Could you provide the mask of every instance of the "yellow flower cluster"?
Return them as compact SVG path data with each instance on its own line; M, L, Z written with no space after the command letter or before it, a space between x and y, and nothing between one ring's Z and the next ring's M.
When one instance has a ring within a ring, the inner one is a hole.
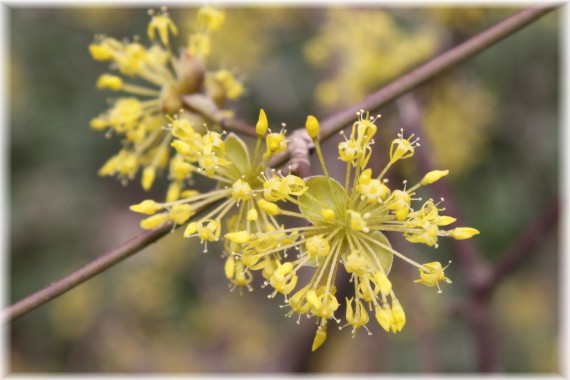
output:
M392 142L387 165L379 175L374 178L371 169L366 169L376 129L376 119L359 112L359 120L354 123L350 136L338 145L339 159L347 164L346 178L344 187L329 176L320 149L318 138L318 121L310 115L307 121L307 130L316 145L326 175L309 178L305 184L306 191L295 197L289 196L285 199L298 206L299 212L281 212L309 221L312 225L262 233L250 233L246 230L226 235L229 240L236 234L247 235L247 239L235 241L243 246L240 251L231 252L251 270L262 269L267 282L274 290L271 296L284 293L290 313L315 317L318 325L312 350L317 349L326 339L327 322L331 319L341 322L335 315L340 303L336 296L335 277L341 265L350 276L354 287L354 296L346 300L346 323L352 327L353 334L369 322L369 312L373 314L380 326L387 331L398 332L403 328L406 320L404 311L393 290L388 276L394 255L417 267L420 273L419 283L439 287L439 281L451 282L444 274L444 269L439 262L419 264L393 249L382 232L389 231L401 232L411 242L437 246L438 237L445 236L464 240L478 233L476 229L463 227L447 230L439 228L455 222L454 218L440 214L444 209L428 199L417 211L411 202L421 200L413 196L418 188L432 183L447 175L448 171L433 171L426 174L419 183L408 189L390 189L383 177L389 168L396 162L413 156L417 143L412 136L405 138L402 132ZM311 280L296 290L300 270L313 270ZM285 261L289 250L297 251L292 260ZM257 263L268 261L274 264L257 267ZM269 244L267 240L280 237Z
M109 62L112 70L118 71L119 75L104 73L97 80L97 88L123 92L127 95L114 100L109 109L91 121L91 127L97 130L107 131L107 137L115 133L123 138L123 148L106 162L100 170L99 175L116 175L125 182L134 178L139 170L143 170L142 185L145 190L151 188L158 170L166 168L170 164L170 177L176 179L180 164L170 159L172 151L169 146L173 136L162 128L175 116L199 126L207 122L216 129L216 122L227 116L231 116L230 112L222 111L227 99L238 99L244 92L243 84L228 70L208 71L204 68L204 60L210 51L210 35L221 28L224 21L224 13L210 7L203 7L198 12L194 32L189 37L189 43L177 57L170 38L178 35L178 29L164 7L160 12L149 12L151 17L147 32L151 45L147 48L137 39L120 41L100 34L88 48L94 60ZM198 134L204 133L199 129Z
M323 106L330 107L353 102L361 99L372 91L377 89L378 85L390 80L431 56L437 48L437 36L433 29L422 26L416 27L414 32L408 30L388 12L376 9L364 9L360 10L336 8L328 10L316 36L305 44L304 51L307 61L329 74L315 89L316 100Z
M290 175L284 176L274 171L264 172L273 156L284 151L287 147L284 128L275 133L270 130L265 112L261 109L256 131L258 136L255 150L251 156L244 142L234 134L230 134L224 138L224 134L210 131L200 136L189 121L175 118L168 128L174 140L171 145L177 152L171 164L171 171L176 174L176 179L170 186L167 197L175 200L162 203L147 200L131 207L132 211L150 215L141 222L141 228L152 229L168 221L178 225L188 223L184 232L185 237L197 236L208 248L206 243L219 240L224 221L228 231L244 231L239 233L230 232L226 242L226 251L231 252L237 250L239 244L248 241L249 236L258 233L270 233L282 229L274 217L282 212L275 202L302 195L306 189L303 179ZM238 287L248 286L251 281L251 275L245 272L246 267L239 258L230 255L226 263L226 276ZM202 194L182 187L188 177L194 173L213 179L218 184L216 189ZM195 220L191 219L199 210L212 205L212 210ZM266 241L277 241L277 236Z
M169 220L177 224L188 223L184 233L185 237L197 236L205 243L225 237L225 274L234 287L251 289L252 272L259 271L265 280L264 285L273 288L270 298L283 293L290 315L297 314L315 318L317 325L313 351L326 341L328 320L341 321L335 314L341 304L336 295L335 277L340 267L350 274L354 289L353 297L346 299L346 323L352 327L353 335L368 323L371 312L381 327L387 331L398 332L404 327L406 320L404 309L397 298L388 277L394 255L419 269L419 283L439 289L439 282L451 282L444 274L445 268L438 262L419 264L393 249L383 232L400 232L408 241L437 247L439 236L465 240L480 232L472 228L462 227L446 230L442 228L456 221L453 217L439 214L445 210L431 199L416 207L414 203L422 200L415 197L417 188L432 184L448 174L447 169L428 172L414 187L399 189L390 188L384 176L390 167L397 162L413 156L419 142L412 136L404 137L402 130L392 142L386 167L375 177L368 165L378 121L361 111L349 137L338 145L339 159L347 164L346 177L344 187L329 176L319 144L319 121L311 115L307 119L306 128L316 147L325 175L307 179L266 169L272 156L286 149L285 132L268 133L268 122L262 109L256 127L258 138L252 158L244 145L234 134L223 139L221 134L210 131L199 139L188 122L176 120L172 123L173 144L188 173L196 172L219 181L218 189L204 194L192 193L175 202L161 203L147 200L130 208L134 211L152 215L141 222L142 228L153 228ZM307 227L286 228L276 220L277 215L292 216L311 223ZM301 271L313 271L308 284L299 285ZM191 218L205 205L212 205L211 211L195 220ZM226 232L222 234L222 222L226 220ZM299 211L291 211L287 204L297 207ZM263 139L266 147L262 153Z

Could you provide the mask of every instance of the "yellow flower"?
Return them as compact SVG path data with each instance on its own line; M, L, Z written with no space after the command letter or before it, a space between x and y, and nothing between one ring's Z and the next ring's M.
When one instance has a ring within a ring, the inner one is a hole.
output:
M263 177L263 196L268 204L273 205L277 202L290 202L298 206L299 213L280 208L280 214L299 218L311 222L307 227L284 228L275 223L270 230L255 229L255 233L251 235L251 226L229 236L239 246L232 249L240 252L242 263L248 271L265 270L267 263L271 262L270 275L264 272L265 284L273 288L270 298L282 293L291 309L288 315L298 314L316 318L318 327L313 345L313 351L324 343L329 319L341 322L335 315L340 305L336 295L335 276L340 266L349 274L354 285L354 296L346 299L346 326L352 326L353 337L370 319L367 309L373 310L376 320L384 330L395 333L402 330L406 322L406 315L388 277L394 256L420 269L420 283L435 287L439 281L449 281L443 273L444 268L437 262L421 265L392 248L384 232L400 232L411 242L435 246L438 237L447 236L461 239L472 235L476 229L461 228L445 231L440 228L453 222L454 218L439 214L442 209L430 199L417 208L415 192L418 188L441 178L447 171L429 172L418 184L406 189L390 189L383 178L389 168L398 161L412 156L417 143L412 136L405 139L402 131L393 142L383 171L376 177L366 167L371 151L377 118L370 118L367 113L360 112L349 138L339 144L340 157L347 165L345 187L329 177L324 166L325 175L312 177L305 182L296 177L273 174L270 178ZM295 287L300 280L297 273L302 268L313 273L311 279L295 292ZM318 121L309 118L306 126L315 137L315 126ZM313 138L320 161L324 164L318 138ZM351 144L355 149L353 155L344 148ZM291 259L290 251L297 252Z
M172 181L167 192L167 201L177 200L187 183L177 179L182 173L187 180L185 168L178 164L170 165L175 159L170 144L175 136L196 139L202 135L203 131L194 130L193 125L201 126L209 120L182 100L184 96L198 94L212 98L221 113L227 99L236 99L244 93L243 84L229 72L222 70L211 73L206 70L201 59L209 49L209 33L222 25L223 12L208 7L199 13L196 23L196 32L190 36L190 41L200 40L200 54L183 53L177 58L171 37L178 35L177 27L164 8L160 13L150 12L151 19L146 30L150 41L158 36L162 44L155 43L148 47L137 41L120 40L99 34L88 49L96 61L110 61L113 69L117 70L119 75L105 73L100 76L96 84L98 88L122 92L128 95L116 98L109 109L92 120L90 124L93 129L119 135L123 139L121 151L107 162L99 172L103 176L118 176L123 182L134 179L140 169L144 170L141 180L143 189L149 190L162 169L170 169L169 177ZM211 157L204 157L204 167L224 164ZM216 77L221 84L204 81L204 77ZM212 125L212 129L219 129L218 125Z
M442 292L439 286L439 281L444 281L450 284L451 280L445 277L444 270L448 267L442 268L441 263L437 262L433 262L424 264L419 269L420 275L420 279L413 282L425 284L424 285L430 287L438 286L438 293Z

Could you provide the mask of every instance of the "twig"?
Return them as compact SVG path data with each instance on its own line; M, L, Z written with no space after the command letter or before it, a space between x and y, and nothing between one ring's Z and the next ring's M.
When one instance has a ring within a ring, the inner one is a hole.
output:
M355 113L361 109L374 110L437 75L474 55L536 20L556 7L532 6L519 12L443 54L424 64L411 72L396 80L366 98L354 106L326 119L321 122L321 141L326 140L353 120ZM138 251L164 236L168 232L168 228L163 227L153 231L144 232L108 253L102 256L78 270L11 306L3 312L2 321L7 322L30 311L43 304L53 299ZM230 129L238 130L247 135L252 135L252 127L246 123L233 119L223 120L223 125ZM285 161L290 157L285 155L281 159ZM284 162L274 162L278 166Z
M449 240L455 251L469 292L469 298L461 304L456 306L456 310L466 319L472 330L477 344L479 370L483 372L493 372L498 370L499 361L496 340L494 334L490 308L490 301L493 291L502 279L528 256L530 249L542 235L556 224L558 217L559 202L555 201L547 209L546 213L526 232L513 245L497 263L490 267L478 250L472 240ZM406 129L420 137L422 133L420 111L412 95L405 95L398 100L401 116ZM434 193L445 198L446 210L452 215L459 217L460 213L457 207L448 184L443 180L430 185ZM417 149L419 167L422 171L427 172L439 168L434 167L427 144L423 141L421 149Z
M453 248L469 292L469 297L466 307L466 311L463 315L471 327L476 344L478 355L478 369L482 372L494 372L498 370L498 353L493 331L489 308L489 296L480 291L482 287L488 280L490 271L487 264L479 253L472 239L458 241L450 238L449 242ZM402 121L406 130L419 137L423 138L420 110L412 95L410 94L399 98L398 105ZM445 199L446 212L462 220L451 191L446 181L438 181L429 186L433 193ZM422 172L428 172L437 169L429 153L429 145L422 139L422 145L420 149L416 150L418 166Z
M321 139L325 139L341 129L353 120L356 112L360 110L374 110L403 94L415 88L426 81L435 77L450 68L462 62L507 37L551 11L559 5L553 6L534 5L524 9L518 12L499 23L478 34L461 44L438 56L405 75L397 79L353 106L321 122Z
M66 276L5 309L2 315L2 323L13 320L46 303L111 267L135 253L143 249L169 233L172 229L172 225L170 222L154 230L142 232L112 250Z
M537 222L532 226L518 239L494 265L491 274L485 287L486 291L491 292L502 279L520 264L533 252L531 248L536 244L540 237L557 225L559 214L559 200L554 200L547 208L545 212Z

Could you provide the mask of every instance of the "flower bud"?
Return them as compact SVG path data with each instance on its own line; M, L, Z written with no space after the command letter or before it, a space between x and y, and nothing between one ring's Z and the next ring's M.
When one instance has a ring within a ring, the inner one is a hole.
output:
M461 228L456 228L450 231L448 231L448 236L453 238L457 240L463 240L471 238L471 237L480 233L477 229L472 228L468 227L459 227Z
M306 123L306 127L308 134L313 140L318 139L319 135L320 127L319 123L316 117L309 115L307 118Z
M434 170L426 174L420 182L421 185L428 185L433 183L437 181L443 177L449 174L449 170Z
M261 137L262 136L267 132L268 128L268 122L267 117L263 109L260 109L260 111L258 121L256 125L256 131L257 135Z

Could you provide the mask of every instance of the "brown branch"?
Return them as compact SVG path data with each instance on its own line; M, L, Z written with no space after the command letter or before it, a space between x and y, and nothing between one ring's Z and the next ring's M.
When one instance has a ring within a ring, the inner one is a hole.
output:
M463 315L471 328L476 344L478 355L478 369L482 372L497 372L499 363L498 352L491 319L488 294L481 291L489 276L489 269L487 265L472 239L458 241L451 238L449 242L452 245L469 292L469 297L466 304L466 311ZM412 95L410 94L399 98L398 103L402 122L406 130L423 139L421 148L416 150L418 166L423 173L442 168L436 168L429 152L429 146L423 138L420 110ZM446 212L462 220L451 190L446 181L438 181L429 186L433 193L445 199Z
M494 265L491 274L488 279L488 283L485 285L486 291L491 292L502 279L524 261L533 251L532 249L543 235L557 225L559 214L559 200L557 199L551 203L538 221L522 234L522 236L514 242Z
M355 113L361 109L374 110L401 95L459 63L465 60L531 23L556 7L532 6L519 12L443 54L424 64L411 72L396 80L366 98L356 105L322 121L321 126L321 141L326 140L353 120ZM142 233L106 254L49 286L27 297L5 310L2 315L2 321L7 322L30 311L62 294L145 247L164 236L169 228L164 227L153 231ZM249 136L253 136L253 128L246 123L235 119L222 120L222 125L229 129L235 130ZM280 161L274 163L277 167L290 158L285 154ZM470 255L465 255L466 261Z
M154 230L142 232L115 248L82 267L55 282L23 299L4 310L1 318L3 323L13 320L46 303L111 267L130 256L140 251L164 236L172 230L172 225L170 222Z
M461 44L438 56L405 75L395 80L355 105L321 122L321 139L325 139L353 121L356 112L360 110L374 110L403 94L417 87L428 80L433 78L452 67L462 62L507 37L551 11L555 9L557 5L548 6L536 5L523 9L499 23L478 34Z

